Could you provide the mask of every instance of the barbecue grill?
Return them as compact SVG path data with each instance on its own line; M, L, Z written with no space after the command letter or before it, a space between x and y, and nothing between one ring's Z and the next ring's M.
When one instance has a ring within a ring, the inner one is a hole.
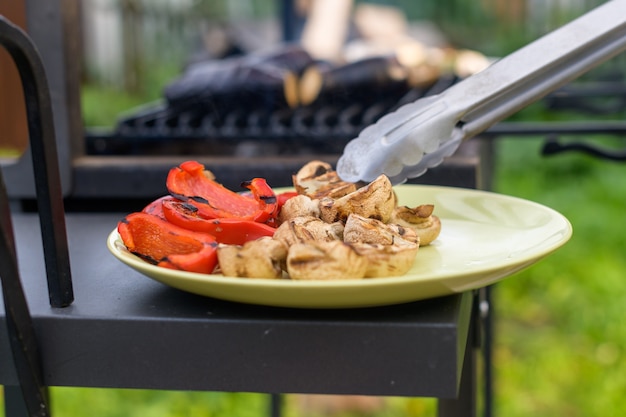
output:
M129 199L148 200L163 194L163 180L168 169L191 155L211 168L226 186L236 188L243 179L263 175L274 186L290 185L290 174L314 157L334 163L345 144L363 128L404 102L439 92L456 82L454 77L442 78L430 87L401 92L370 103L344 103L341 107L325 104L293 109L260 110L243 113L235 111L224 114L199 113L191 109L174 109L162 104L155 104L122 118L113 132L83 131L78 106L75 63L63 57L76 54L77 48L70 35L77 18L77 1L63 1L65 8L58 6L61 1L31 0L28 11L32 37L40 48L50 79L64 195L69 203L66 207L71 210L73 201L101 202L105 198L109 204L118 198L129 211ZM490 176L490 142L475 140L464 145L459 152L439 167L430 171L415 182L488 189ZM587 124L585 129L567 124L518 125L501 124L482 135L487 138L511 135L577 133L606 133L625 134L626 128L622 123ZM14 165L4 169L9 192L13 197L27 201L35 197L30 158L26 154ZM554 106L569 106L589 103L588 97L603 94L601 84L591 91L563 90L547 99ZM610 93L618 97L617 105L609 111L623 110L626 96L623 82L611 86ZM552 151L568 149L550 142ZM575 149L593 149L583 144ZM98 209L107 208L97 204Z

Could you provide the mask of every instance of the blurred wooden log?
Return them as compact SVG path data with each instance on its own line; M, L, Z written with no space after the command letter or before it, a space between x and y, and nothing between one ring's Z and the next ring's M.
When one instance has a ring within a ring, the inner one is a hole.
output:
M316 59L321 60L325 60L337 63L341 62L342 58L342 50L347 38L349 28L353 2L352 0L311 0L308 14L301 38L301 45Z
M489 59L479 52L471 50L460 50L456 52L454 59L454 70L455 74L462 78L464 78L481 71L491 64L490 63Z
M398 40L407 36L409 25L405 14L400 8L392 6L386 5L367 3L362 3L355 8L354 17L354 23L361 39L386 44L395 44Z
M373 57L337 67L321 66L311 66L303 73L299 85L300 104L305 105L321 102L353 102L360 99L373 100L382 95L387 95L401 89L407 89L408 73L395 57Z

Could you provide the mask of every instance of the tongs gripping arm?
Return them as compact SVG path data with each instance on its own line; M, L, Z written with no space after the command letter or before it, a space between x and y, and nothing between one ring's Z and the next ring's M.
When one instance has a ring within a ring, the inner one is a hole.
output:
M437 165L454 152L462 141L478 134L504 118L516 112L626 49L626 0L613 0L494 63L486 69L458 83L436 96L428 97L406 105L380 119L377 123L364 129L359 136L348 144L337 166L338 173L346 181L369 181L384 173L396 184L420 175L427 169Z
M475 136L497 122L540 99L549 93L578 77L592 68L623 51L626 46L626 1L618 0L609 2L574 21L505 57L488 68L448 90L447 99L466 109L461 119L463 123L464 138Z

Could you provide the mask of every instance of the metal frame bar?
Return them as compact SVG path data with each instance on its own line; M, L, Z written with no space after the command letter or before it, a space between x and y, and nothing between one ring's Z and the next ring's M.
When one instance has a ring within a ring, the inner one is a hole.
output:
M41 226L50 302L52 307L64 307L70 305L74 298L71 278L68 246L66 233L64 211L51 101L45 70L37 49L27 35L18 27L0 15L0 42L13 58L21 77L25 101L34 170L36 194Z
M45 260L50 304L54 307L65 307L72 303L73 295L63 203L50 96L44 69L37 50L24 31L0 15L0 44L8 51L15 63L20 74L25 100L38 206ZM15 406L30 416L50 416L50 410L48 390L43 381L43 375L38 346L31 316L20 278L8 196L2 173L0 169L0 278L6 314L8 338L19 383L22 399L15 395L19 390L12 388L8 390L7 406Z
M14 236L12 228L8 197L5 188L1 169L0 172L0 278L6 313L6 319L9 343L21 390L23 401L19 406L24 406L30 416L49 416L49 404L47 390L43 385L42 370L32 320L19 275Z

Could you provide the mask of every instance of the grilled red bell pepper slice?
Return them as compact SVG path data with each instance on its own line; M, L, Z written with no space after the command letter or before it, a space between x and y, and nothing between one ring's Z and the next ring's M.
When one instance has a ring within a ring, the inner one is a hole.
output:
M248 241L257 239L264 236L273 236L276 229L266 224L253 221L235 218L207 219L201 218L198 214L198 210L195 206L181 201L171 198L162 200L162 210L166 220L173 224L191 230L211 234L219 243L241 245Z
M196 161L187 161L170 170L166 182L166 187L171 195L194 206L198 209L198 216L208 219L217 218L236 218L261 222L274 222L278 211L278 205L275 193L263 178L258 178L242 183L243 187L251 191L253 198L234 192L226 188L221 184L212 179L202 164Z
M159 198L153 201L144 207L142 211L144 213L151 214L164 219L165 218L163 213L162 202L164 200L170 199L174 198L168 195Z
M203 273L212 273L217 264L217 243L214 237L209 234L191 231L172 224L152 214L139 212L130 214L118 223L118 231L121 238L128 250L149 262L166 268Z

